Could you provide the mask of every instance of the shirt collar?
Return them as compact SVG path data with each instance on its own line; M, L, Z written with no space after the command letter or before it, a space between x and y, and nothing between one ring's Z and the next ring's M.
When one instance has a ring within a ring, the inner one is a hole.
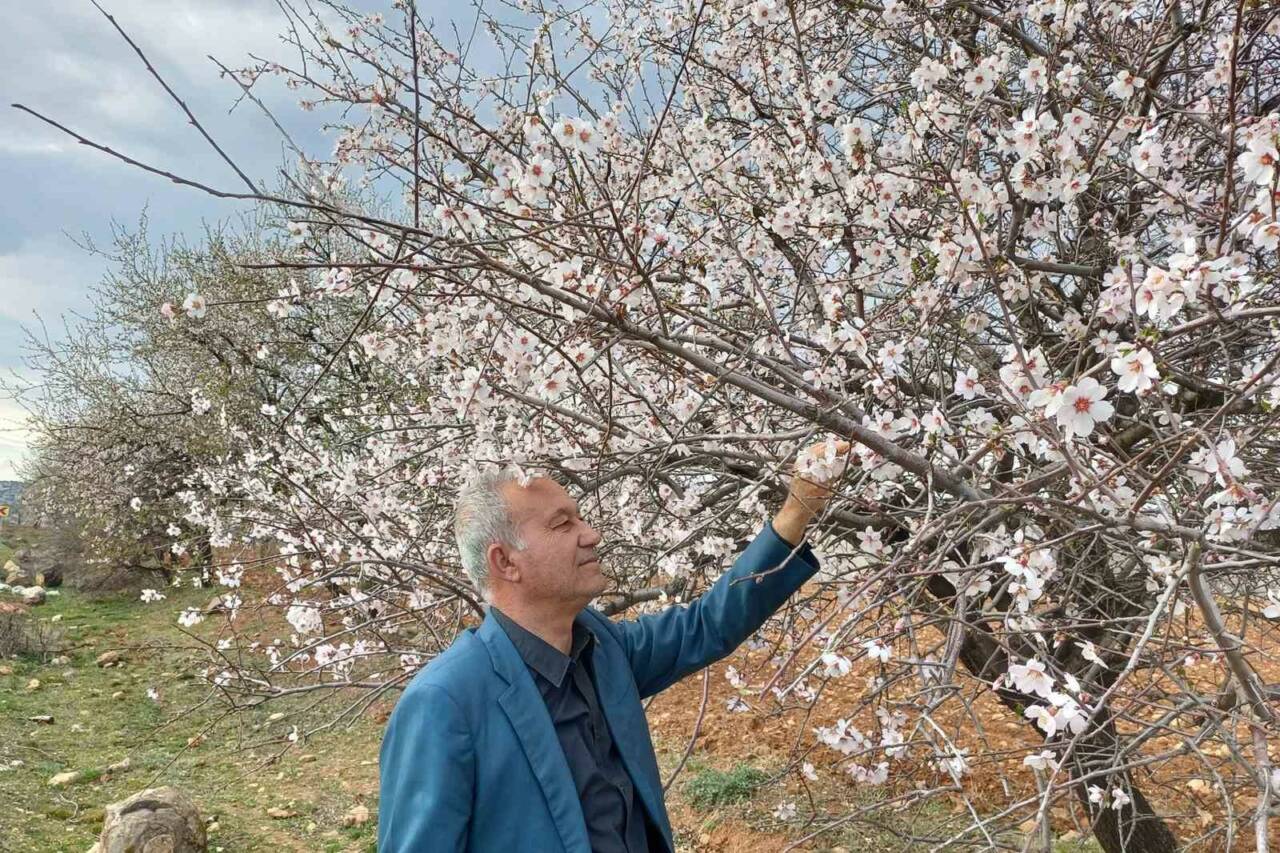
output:
M564 654L541 638L524 628L496 607L491 605L489 609L506 633L527 666L555 686L560 687L568 670L570 662L579 660L584 650L590 645L594 638L590 630L575 620L572 631L572 643L569 656Z

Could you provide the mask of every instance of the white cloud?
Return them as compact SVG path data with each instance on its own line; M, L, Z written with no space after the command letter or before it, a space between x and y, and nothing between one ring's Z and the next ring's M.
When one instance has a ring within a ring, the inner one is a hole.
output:
M64 235L85 232L109 246L108 220L131 222L144 205L150 205L156 235L177 231L198 234L201 220L227 216L237 208L138 171L83 146L33 117L10 110L8 121L0 122L0 172L5 184L0 207L0 341L0 371L21 370L19 323L38 330L33 312L39 313L55 342L66 335L58 316L74 310L87 314L91 292L109 266L105 259L85 254ZM52 18L47 3L6 3L4 22L7 47L0 54L0 73L7 100L22 103L91 139L151 165L219 186L233 185L234 177L111 25L89 2L59 2ZM227 115L241 91L234 82L221 78L211 54L233 69L249 63L248 53L293 64L297 53L278 36L289 29L287 19L272 0L108 0L108 10L224 149L255 179L273 176L280 156L279 136L248 101ZM297 94L286 90L277 78L264 78L255 92L284 119L305 149L327 154L313 115L298 126ZM16 403L0 400L0 478L10 477L30 438Z
M206 57L211 54L233 67L250 53L274 53L281 47L278 34L286 29L287 19L271 2L233 2L229 0L114 0L109 9L116 21L163 75L178 68L187 79L207 80L217 69ZM9 18L18 30L42 37L41 42L61 41L64 48L79 57L92 57L95 69L110 65L122 70L132 70L155 87L139 58L91 3L67 3L61 11L57 27L50 27L47 11L37 3L18 8ZM52 68L56 70L61 59L55 52Z
M17 479L16 465L25 456L32 434L27 425L25 411L13 401L0 398L0 480L8 480Z
M35 323L34 311L47 322L56 321L59 315L72 309L87 310L90 289L101 277L104 266L101 258L89 255L61 235L30 240L22 244L16 251L0 254L0 318L8 318L27 325Z
M161 148L190 158L195 146L204 144L178 107L106 19L90 3L66 3L55 26L41 4L19 5L6 18L9 47L0 62L0 72L6 80L6 95L98 142L146 162L154 163ZM294 58L278 36L288 28L285 16L271 3L195 0L116 0L108 10L207 130L242 135L245 122L226 113L241 92L235 82L221 77L209 54L233 68L250 63L249 53L280 60ZM29 116L16 117L0 134L0 152L67 154L83 157L90 153L53 128ZM258 94L268 103L285 109L295 100L272 77ZM236 111L254 112L257 108L245 102Z

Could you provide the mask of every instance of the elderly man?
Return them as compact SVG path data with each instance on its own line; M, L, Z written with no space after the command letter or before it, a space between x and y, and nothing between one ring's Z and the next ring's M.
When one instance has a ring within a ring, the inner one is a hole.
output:
M805 528L831 497L828 487L796 475L783 505L723 576L694 603L618 623L586 605L607 588L595 548L602 539L567 492L552 479L536 478L523 487L512 476L490 475L469 485L458 498L455 527L464 567L490 606L481 626L465 631L410 682L390 718L380 753L381 793L378 834L379 852L473 851L477 853L633 853L675 850L659 773L641 701L732 652L817 571L818 562L804 540Z

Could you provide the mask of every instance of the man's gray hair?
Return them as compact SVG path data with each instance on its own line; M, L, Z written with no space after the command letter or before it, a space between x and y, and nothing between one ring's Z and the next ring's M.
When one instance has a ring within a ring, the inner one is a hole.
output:
M519 535L503 491L507 484L519 484L518 474L508 469L484 472L472 478L460 490L455 503L454 529L463 567L477 592L487 600L489 595L487 551L491 544L498 543L520 550L526 546Z

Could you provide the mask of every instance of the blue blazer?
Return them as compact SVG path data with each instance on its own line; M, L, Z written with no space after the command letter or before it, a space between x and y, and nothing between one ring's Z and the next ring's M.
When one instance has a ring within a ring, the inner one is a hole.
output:
M591 853L585 821L572 776L540 693L513 644L490 613L478 628L467 629L410 682L392 713L380 748L379 853L464 853L554 853ZM767 524L727 572L695 602L619 623L588 607L574 619L594 633L598 644L594 653L596 685L602 709L623 762L653 823L660 828L669 852L675 850L658 767L641 701L728 654L749 636L817 570L818 564L807 542L795 551Z

